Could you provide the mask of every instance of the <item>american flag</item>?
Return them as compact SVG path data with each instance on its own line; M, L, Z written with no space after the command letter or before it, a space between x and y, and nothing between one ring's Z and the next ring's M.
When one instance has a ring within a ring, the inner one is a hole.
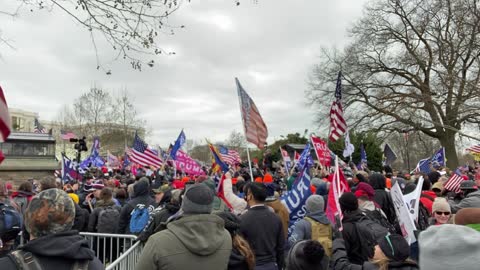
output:
M472 146L466 149L466 150L471 152L474 153L480 154L480 144L479 144Z
M47 133L47 131L44 126L41 125L37 118L35 118L34 121L34 128L33 132L36 133Z
M77 138L77 137L73 132L69 131L62 130L61 129L60 134L61 139L66 140L72 139L73 138Z
M461 192L460 188L460 184L465 180L459 174L455 173L454 172L444 185L444 187L447 191L448 190L452 191L456 193L460 193Z
M131 161L143 166L148 166L161 167L162 163L162 160L158 157L159 156L149 149L147 144L137 135L139 134L135 134L135 136L132 149L131 150L130 157Z
M344 118L343 114L343 110L341 102L341 92L342 88L341 83L341 72L339 72L336 85L335 95L335 99L332 104L330 111L330 132L329 137L330 141L335 142L345 133L347 129L347 124Z
M218 150L219 150L220 155L225 163L229 164L230 165L234 165L242 162L239 154L237 151L233 150L231 150L223 146L219 146Z
M247 141L255 144L258 148L263 149L267 139L268 135L268 131L266 125L261 116L258 109L253 101L246 92L241 85L238 79L235 78L239 98L240 102L242 119L244 127L245 136Z
M11 120L10 115L8 110L8 106L2 89L0 86L0 142L4 142L10 134L11 132ZM0 151L0 164L5 158L5 157L2 151Z

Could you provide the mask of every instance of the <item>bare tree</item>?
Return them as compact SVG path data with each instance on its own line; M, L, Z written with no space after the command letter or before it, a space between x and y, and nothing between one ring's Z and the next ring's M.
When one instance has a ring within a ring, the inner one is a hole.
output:
M129 134L131 129L136 127L143 128L146 122L138 118L137 112L133 102L135 102L133 96L130 95L127 89L122 89L119 93L115 99L115 103L113 105L113 109L114 115L113 113L114 120L112 121L118 123L123 126L123 130L125 145L127 145L127 138L129 138Z
M226 142L225 143L228 147L238 151L245 148L246 146L246 140L244 136L241 132L237 132L236 130L233 130L230 134Z
M111 123L113 119L111 119L112 114L113 110L111 97L109 93L101 89L96 87L92 87L89 92L82 94L75 102L73 107L78 108L79 115L76 117L82 117L85 121L85 130L88 135L100 135L100 131L101 132L109 126L105 124Z
M165 51L159 44L159 37L167 35L174 35L176 30L184 28L184 25L174 26L169 24L167 20L172 13L179 9L183 2L191 0L67 0L17 0L19 4L17 9L11 10L0 9L0 15L16 17L25 9L32 12L36 9L49 11L59 10L67 14L82 26L90 32L91 40L95 48L98 69L102 67L97 48L97 39L101 39L107 42L117 52L114 60L121 59L129 60L134 69L142 70L142 61L139 60L141 55L175 54L175 52ZM154 65L153 59L143 62L150 66ZM0 37L0 44L4 43L10 46L7 40ZM110 70L104 70L110 75Z
M385 0L372 2L366 6L363 17L350 29L351 41L342 51L324 49L319 64L315 67L307 97L317 106L321 119L327 119L329 102L325 100L325 96L332 96L335 88L332 84L338 71L342 69L344 87L343 92L348 122L359 130L373 127L388 132L411 128L439 140L446 149L447 163L451 168L458 164L455 146L456 135L469 136L460 131L466 126L480 123L480 92L478 88L480 80L480 19L479 4L477 0L447 0L443 1L429 0Z

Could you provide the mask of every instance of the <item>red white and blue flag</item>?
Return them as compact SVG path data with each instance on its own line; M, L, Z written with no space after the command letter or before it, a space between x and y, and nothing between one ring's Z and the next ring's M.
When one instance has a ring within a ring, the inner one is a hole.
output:
M456 193L460 193L461 191L460 189L460 185L464 180L462 176L456 173L453 173L449 179L445 182L444 187L446 190L452 191Z
M480 154L480 144L478 144L473 146L472 146L466 149L468 151L472 153Z
M257 107L253 101L243 88L237 78L235 78L239 99L240 100L241 114L244 127L245 136L247 141L256 145L259 149L263 149L266 143L268 135L268 131L265 123L263 120Z
M36 133L47 133L47 132L46 128L42 125L40 123L36 117L34 120L34 128L33 132Z
M60 133L60 135L61 139L65 140L69 140L73 138L77 138L77 135L70 131L61 130Z
M223 146L219 146L218 149L223 161L226 163L230 165L234 165L242 162L239 154L237 151L229 149Z
M158 157L158 154L149 149L148 145L139 137L137 133L136 133L134 138L133 147L131 148L130 157L131 161L140 165L145 166L161 167L162 164L162 160Z
M343 110L341 100L342 97L341 92L342 91L341 78L342 74L339 71L336 86L335 99L332 103L330 111L330 132L329 137L330 141L334 142L338 140L347 130L347 124L344 118L343 114Z

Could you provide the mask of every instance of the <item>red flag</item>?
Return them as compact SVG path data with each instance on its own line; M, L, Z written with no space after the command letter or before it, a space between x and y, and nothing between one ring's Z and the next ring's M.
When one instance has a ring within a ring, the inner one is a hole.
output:
M300 158L300 154L297 152L295 152L294 157L294 162L297 163L298 162Z
M236 81L238 94L240 102L241 112L246 140L256 145L259 149L263 149L267 139L268 135L268 131L266 125L261 116L258 109L253 101L240 84L238 79L235 78Z
M350 188L342 171L339 167L338 157L336 157L335 170L334 174L329 176L329 180L331 184L328 196L328 202L326 212L327 217L334 225L336 222L335 216L339 216L341 221L342 215L339 202L340 196L345 192L350 192Z
M329 167L331 164L330 150L325 142L319 138L313 135L312 134L311 139L313 145L319 162L322 166Z
M3 92L3 90L0 86L0 142L5 142L5 141L10 134L11 132L11 120L10 115L8 110L8 106ZM5 158L4 153L0 151L0 164Z

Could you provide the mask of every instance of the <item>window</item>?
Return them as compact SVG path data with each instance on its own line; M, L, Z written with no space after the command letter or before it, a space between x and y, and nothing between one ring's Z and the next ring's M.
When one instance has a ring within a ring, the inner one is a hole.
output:
M9 156L27 156L31 157L38 156L55 156L55 144L39 143L15 142L8 142L1 144L0 148L4 154L4 155Z

